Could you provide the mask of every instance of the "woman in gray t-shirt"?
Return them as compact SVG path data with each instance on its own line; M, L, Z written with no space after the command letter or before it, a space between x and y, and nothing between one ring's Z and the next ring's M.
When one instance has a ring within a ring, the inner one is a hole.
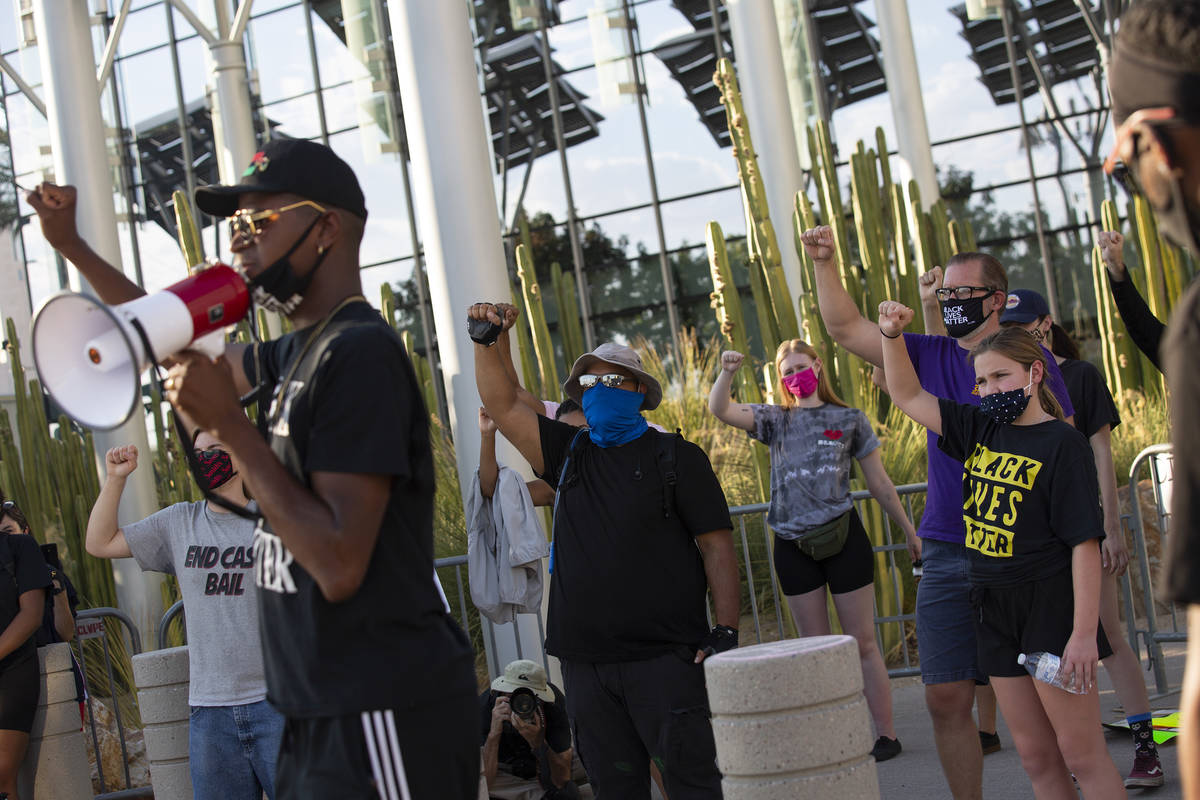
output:
M743 430L769 447L771 459L771 495L768 523L775 532L773 564L801 636L828 635L831 631L825 591L828 584L843 631L857 639L864 677L864 691L878 734L872 753L879 762L896 756L901 749L893 728L891 695L887 671L873 633L873 546L851 502L849 484L853 460L858 460L871 494L905 534L913 561L920 558L920 541L883 466L878 441L863 411L847 406L830 388L817 352L807 342L798 339L782 342L775 356L778 404L743 404L731 402L730 385L745 356L729 350L722 354L722 369L709 395L709 409L720 421Z

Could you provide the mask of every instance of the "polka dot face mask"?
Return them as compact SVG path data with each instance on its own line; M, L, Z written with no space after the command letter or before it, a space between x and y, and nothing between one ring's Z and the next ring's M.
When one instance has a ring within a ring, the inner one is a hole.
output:
M1022 414L1028 405L1031 396L1025 393L1032 388L1032 376L1026 387L1004 392L999 392L981 397L980 404L980 410L999 424L1011 424Z

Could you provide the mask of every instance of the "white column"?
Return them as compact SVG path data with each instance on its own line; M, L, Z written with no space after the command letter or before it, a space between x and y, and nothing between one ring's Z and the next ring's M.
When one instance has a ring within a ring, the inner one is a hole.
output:
M793 245L792 228L793 198L804 184L799 153L802 144L796 138L775 12L771 0L726 0L725 4L731 25L738 81L767 195L772 223L775 229L791 301L798 319L802 318L798 300L801 284L800 260Z
M213 107L214 127L218 148L218 162L220 179L223 184L236 183L256 152L257 147L251 108L247 71L241 39L234 41L218 41L210 46L210 78L213 88Z
M915 179L921 194L922 204L927 210L940 196L931 150L930 141L907 4L907 0L876 0L875 4L884 70L897 136L898 152L911 175L904 175L903 170L897 178Z
M476 416L480 402L474 379L474 345L466 334L466 310L475 301L507 301L511 297L492 176L493 172L465 3L422 0L393 0L388 6L411 164L413 194L426 261L430 294L462 492L469 493L478 463L480 440ZM489 654L502 668L516 645L509 626L496 626L494 652L487 634ZM532 641L540 644L534 615L520 616L520 640L527 655ZM525 463L506 442L498 453L501 462L515 467Z
M77 224L81 235L102 258L119 268L121 264L112 179L100 105L100 97L86 0L34 0L35 22L56 181L78 187ZM145 641L152 641L162 612L160 578L141 571L130 558L113 562L119 606L135 620ZM126 524L142 519L158 509L153 475L146 457L143 468L134 472L127 483L119 509L119 523ZM110 432L96 432L94 441L101 470L104 451L116 445L133 444L149 457L150 451L145 422L137 413L124 426ZM78 282L83 292L91 289L72 270L73 283Z

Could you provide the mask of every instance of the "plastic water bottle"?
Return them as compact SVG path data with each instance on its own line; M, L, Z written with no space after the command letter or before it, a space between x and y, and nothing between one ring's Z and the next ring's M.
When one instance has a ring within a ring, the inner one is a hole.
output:
M1035 652L1030 654L1020 653L1017 660L1035 679L1074 694L1086 694L1086 691L1074 688L1069 675L1062 674L1060 657L1051 653L1041 652Z

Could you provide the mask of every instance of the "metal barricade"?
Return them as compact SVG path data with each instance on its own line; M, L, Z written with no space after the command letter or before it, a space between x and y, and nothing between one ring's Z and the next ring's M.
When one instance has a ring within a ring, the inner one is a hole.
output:
M1143 449L1133 461L1129 474L1130 500L1130 513L1124 517L1131 531L1145 613L1145 628L1138 628L1132 589L1128 576L1123 577L1122 586L1130 643L1136 653L1140 653L1139 641L1145 645L1149 668L1153 670L1157 695L1164 695L1170 690L1161 644L1165 642L1186 642L1186 629L1180 622L1178 611L1173 603L1168 606L1169 627L1162 627L1156 606L1152 571L1146 542L1145 527L1138 488L1140 474L1148 465L1155 508L1156 522L1160 537L1160 557L1166 551L1170 513L1167 495L1170 479L1169 471L1172 463L1172 447L1168 444L1158 444Z
M765 521L769 503L761 503L730 508L735 531L739 535L745 570L743 578L749 595L755 632L754 644L768 640L764 636L763 611L760 607L756 582L765 576L756 577L752 562L750 538L747 528L748 524L753 528L757 522L763 538L764 552L768 559L766 579L770 588L770 600L778 631L778 639L786 638L783 605L780 601L781 593L773 566L769 561L774 536ZM904 665L889 669L889 677L900 677L920 674L919 664L908 646L908 623L915 624L915 613L903 613L902 581L892 581L893 601L899 613L880 616L875 602L875 634L881 652L885 652L883 629L889 625L900 626L899 641ZM885 554L888 570L896 574L895 552L908 550L903 538L898 543L891 540L891 528L889 524L887 543L872 547L875 554ZM926 492L927 484L919 483L896 487L897 492L904 502L908 519L914 523L913 498ZM867 521L866 504L875 502L868 490L852 491L851 498L860 517ZM744 631L740 639L743 644L750 643Z
M94 800L117 800L121 798L151 798L153 794L151 787L131 787L131 781L125 726L116 689L118 684L113 665L113 655L108 638L108 619L116 620L127 635L131 657L142 652L142 645L139 633L131 618L120 610L109 607L80 610L76 616L76 637L72 645L82 671L86 675L87 661L84 643L93 640L99 640L103 656L105 673L111 694L112 708L121 749L124 772L124 789L109 792L101 756L101 750L95 715L95 699L90 688L87 692L87 725L96 757L97 773L101 792ZM132 685L128 688L136 704L136 697Z
M157 634L157 649L165 649L169 646L168 641L168 630L171 623L178 617L182 626L183 624L185 611L182 599L178 600L168 609L164 613L160 621ZM186 644L186 627L183 627L183 643Z
M742 632L741 643L746 644L787 638L781 591L770 560L773 535L766 523L768 503L731 507L735 535L739 536L742 555L746 569L742 575L743 587L749 594L751 615L754 623L754 638L752 643L747 632ZM437 559L434 565L444 586L452 583L457 589L457 598L448 597L452 612L463 629L469 631L473 618L479 620L481 635L494 653L496 645L493 629L467 599L467 582L463 573L468 557L463 555ZM901 677L919 674L919 661L909 647L908 628L915 623L915 613L903 613L902 581L892 581L894 606L900 611L895 614L880 616L876 602L875 628L877 643L884 653L884 628L889 625L900 626L900 651L903 655L903 665L889 669L889 677ZM519 629L514 630L519 657L540 661L549 671L549 663L544 649L545 629L541 613L537 617L538 643L523 642ZM890 524L887 543L873 547L874 554L885 554L888 569L896 574L896 551L906 551L907 545L903 538L898 542L892 540ZM907 516L914 523L913 500L926 492L927 484L921 483L895 487L905 505ZM751 546L751 538L761 532L768 575L755 575L752 550L759 550L758 544ZM860 516L867 520L866 505L875 501L867 490L852 492L851 497ZM769 588L770 608L764 609L759 601L757 586L764 580ZM777 632L764 635L770 613L774 613ZM489 662L489 672L496 674L499 668Z

